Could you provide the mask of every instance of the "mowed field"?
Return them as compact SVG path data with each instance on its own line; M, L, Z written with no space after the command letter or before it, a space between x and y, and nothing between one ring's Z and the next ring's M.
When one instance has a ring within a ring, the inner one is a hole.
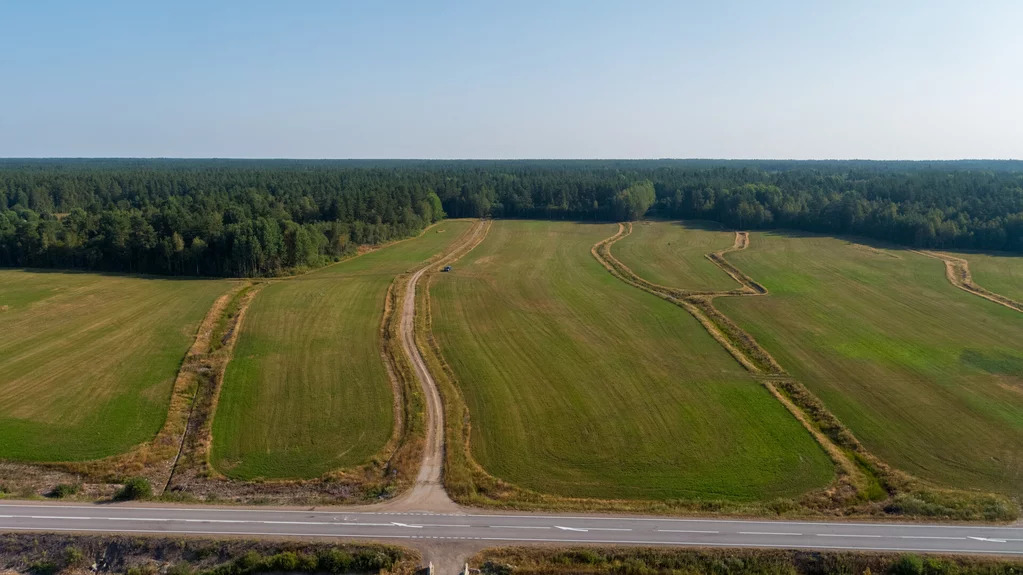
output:
M714 305L750 331L784 367L823 399L827 406L876 454L892 465L942 485L1023 495L1023 345L1023 315L953 287L946 279L942 262L905 250L869 247L834 238L778 233L754 233L748 250L727 255L729 260L771 290L769 296L717 298ZM999 269L990 266L977 280L993 284Z
M663 221L642 221L633 223L633 232L613 245L612 251L616 257L641 277L655 284L697 291L725 291L738 288L739 284L708 259L704 255L731 247L734 243L735 233L721 230L720 226L714 223Z
M226 373L213 425L212 461L218 470L235 478L314 478L330 470L364 464L383 448L392 434L394 396L381 353L380 330L387 289L396 276L441 252L471 226L469 221L444 221L422 235L305 275L275 282L263 289L250 305Z
M828 484L833 477L833 464L798 422L733 360L686 311L613 278L590 254L591 245L616 233L615 225L514 221L496 221L482 244L457 263L453 272L435 276L431 290L433 329L446 361L453 367L471 415L471 449L477 461L491 474L525 488L564 496L655 500L673 498L751 500L795 495Z
M0 458L31 461L73 461L93 459L121 453L154 437L166 419L173 384L179 368L201 322L215 299L229 289L229 281L139 278L123 276L42 271L0 270L0 310L0 346Z

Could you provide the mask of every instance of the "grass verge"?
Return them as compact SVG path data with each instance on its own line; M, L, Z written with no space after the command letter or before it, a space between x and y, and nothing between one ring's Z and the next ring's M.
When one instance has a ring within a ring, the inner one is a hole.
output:
M258 573L369 574L411 575L417 572L421 559L417 551L396 546L365 543L359 544L315 543L294 541L260 541L235 538L221 539L191 537L103 536L26 533L22 534L0 534L0 570L35 575L54 575L58 573L122 573L128 575L251 575Z
M470 559L470 566L479 566L481 575L537 575L544 574L601 575L719 574L738 575L814 575L849 574L936 575L1013 575L1023 572L1023 560L998 557L982 557L978 556L866 552L739 549L679 549L644 547L512 547L484 549Z

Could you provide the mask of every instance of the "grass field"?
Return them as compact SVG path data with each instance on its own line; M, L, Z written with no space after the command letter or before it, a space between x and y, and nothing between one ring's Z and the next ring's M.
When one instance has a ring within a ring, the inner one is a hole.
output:
M962 253L948 252L953 255L967 260L974 282L994 293L999 294L1019 302L1023 302L1023 256L1016 256L973 253Z
M722 231L715 223L652 221L634 223L632 233L615 244L612 249L613 254L638 275L650 282L664 286L700 291L722 291L739 288L739 284L706 258L706 254L733 246L735 233Z
M472 418L471 450L478 461L492 475L529 489L565 496L659 500L675 498L749 500L795 495L830 483L834 466L808 433L682 309L613 278L590 254L591 245L615 233L615 225L511 221L497 221L483 243L459 262L452 273L435 276L431 293L434 334L463 391Z
M196 330L215 298L229 289L227 281L158 279L79 273L0 270L0 310L0 349L0 458L31 461L78 461L114 455L153 438L165 420L173 383L185 354L194 339Z
M331 470L364 464L383 448L392 434L394 397L381 353L380 328L387 288L396 276L444 250L471 226L468 221L445 221L422 235L306 275L272 283L258 294L249 308L225 377L213 425L212 461L218 470L235 478L313 478Z
M1023 329L1023 315L956 288L947 281L942 262L904 250L878 249L834 238L776 233L755 233L748 250L729 254L728 259L770 289L767 297L718 298L714 305L750 331L790 372L824 400L825 404L875 453L894 466L943 485L1023 495ZM991 276L985 273L978 281L990 282Z

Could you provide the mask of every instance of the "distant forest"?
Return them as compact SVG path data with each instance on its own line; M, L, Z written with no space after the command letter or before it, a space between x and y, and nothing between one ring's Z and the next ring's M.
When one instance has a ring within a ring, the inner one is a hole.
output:
M49 160L0 160L0 266L67 268L155 274L215 276L272 276L341 259L363 244L376 244L413 235L444 216L622 221L646 216L711 220L740 229L784 228L832 234L852 234L922 248L995 250L1023 253L1023 161L893 162L849 161L727 161L699 160L601 161L370 161L60 159Z

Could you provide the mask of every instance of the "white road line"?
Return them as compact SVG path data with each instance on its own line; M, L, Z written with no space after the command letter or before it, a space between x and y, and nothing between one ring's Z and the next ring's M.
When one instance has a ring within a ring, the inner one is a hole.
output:
M467 524L423 524L420 526L425 527L454 528L469 528L474 526ZM360 525L366 525L364 524L357 524Z
M492 525L488 528L494 528L517 529L535 529L548 530L552 528L548 526L521 526L499 525Z
M782 532L758 532L752 531L750 532L737 532L741 535L757 535L780 536L802 536L802 533Z
M631 517L567 516L490 514L467 514L466 517L490 517L561 520L605 520L626 521L700 523L729 523L775 525L792 525L853 526L873 528L883 528L966 529L982 529L1023 531L1023 527L974 526L966 525L947 525L896 523L870 523L838 522L833 523L823 522L775 521L758 521L735 519L722 519Z
M966 537L956 537L934 536L896 536L897 538L906 539L924 539L947 540L966 540Z
M589 521L645 521L703 523L732 523L773 525L792 525L857 526L873 528L958 529L1006 530L1023 532L1023 527L917 524L895 523L837 523L784 521L780 522L721 519L635 517L520 515L502 514L436 514L424 512L407 512L403 513L362 511L350 511L343 509L325 509L321 511L277 509L257 509L214 507L198 508L169 506L161 507L121 506L108 506L108 509L129 512L140 511L222 513L303 513L309 515L440 515L464 517L542 519L571 519ZM0 509L24 508L58 510L67 509L84 509L97 510L97 505L70 505L7 503L0 502ZM41 518L65 518L54 516L40 517ZM71 520L77 517L66 517Z
M625 540L561 539L540 539L489 537L479 537L478 540L495 541L619 544L652 545L751 548L790 548L792 545L774 544L758 544L661 541ZM944 549L900 547L831 546L827 545L800 545L799 548L818 549L932 552L949 553L995 554L1023 555L1023 551L996 549ZM252 535L281 537L291 535L279 533L235 532L168 530L145 530L139 529L123 531L138 533L168 533L214 535ZM300 534L307 537L385 539L446 539L443 537L429 537L405 535L319 534ZM75 532L112 532L106 529L68 528L4 527L0 531L30 531L39 532L52 531Z
M657 529L658 532L683 533L692 533L715 534L719 534L719 531L697 530L681 530L661 529Z
M857 534L826 534L816 534L816 536L825 537L834 537L857 538L882 538L885 536L879 535Z

